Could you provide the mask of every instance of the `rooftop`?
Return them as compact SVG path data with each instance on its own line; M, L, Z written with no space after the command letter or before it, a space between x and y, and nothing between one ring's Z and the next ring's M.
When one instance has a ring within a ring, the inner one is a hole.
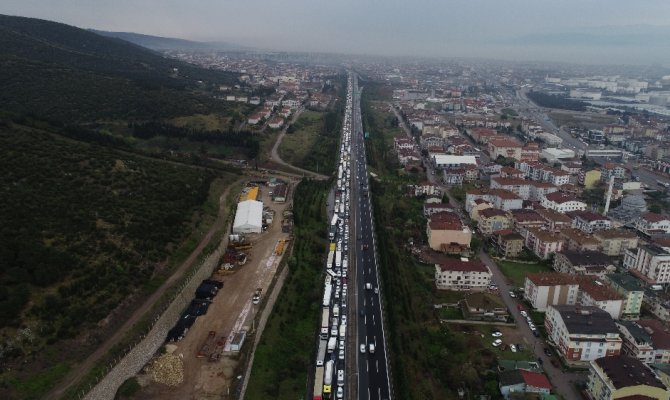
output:
M489 208L479 211L479 215L485 218L489 218L497 216L507 216L506 212L500 209L492 208Z
M552 209L537 209L537 213L546 219L546 220L556 222L570 223L573 221L569 217L564 214L559 212Z
M670 218L667 216L651 212L648 212L641 214L641 218L649 222L660 222L666 220L670 220Z
M633 386L644 385L666 389L665 385L659 380L651 370L638 359L624 355L613 356L600 358L594 361L604 372L610 380L615 388L619 389Z
M574 266L581 266L598 265L603 266L612 265L612 262L608 256L601 252L595 251L577 251L566 250L557 254L561 254Z
M603 220L609 220L608 218L602 215L595 213L591 211L580 211L574 213L576 218L579 218L585 221L590 222L598 221Z
M595 301L602 301L623 300L622 296L613 289L602 282L598 280L595 280L590 277L584 276L580 276L579 279L580 287L580 291L587 294Z
M551 201L558 204L561 204L573 201L578 201L578 199L571 195L566 194L561 192L553 192L545 195L545 198L549 201Z
M627 291L643 291L644 289L642 285L642 282L633 276L628 274L618 273L606 274L606 278L617 286L624 288Z
M443 271L454 271L477 272L489 272L489 271L486 265L480 261L464 261L453 259L444 262L440 264L436 264L436 267L438 267Z
M558 234L544 229L536 228L529 228L527 231L540 240L544 242L558 242L562 241L562 237Z
M667 326L662 323L661 321L653 319L642 319L637 322L651 337L655 349L670 349L670 331Z
M563 273L553 272L541 272L537 273L528 273L526 277L529 281L533 282L537 286L545 286L568 285L575 285L578 283L576 277L572 275Z
M559 312L568 332L572 334L605 335L614 333L618 334L619 332L614 321L609 313L597 307L591 306L561 305L550 305Z
M593 233L594 236L598 236L604 239L615 239L613 238L631 239L637 237L635 233L629 230L623 229L607 229L605 230L600 230Z
M574 228L569 228L561 230L561 235L568 239L573 241L579 244L583 248L584 245L598 245L599 241L593 237L593 235L584 232L578 229Z

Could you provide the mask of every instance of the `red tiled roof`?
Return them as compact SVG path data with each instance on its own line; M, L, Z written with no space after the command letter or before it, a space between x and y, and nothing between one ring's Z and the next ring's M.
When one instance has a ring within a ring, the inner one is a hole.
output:
M670 333L667 326L663 325L663 323L657 320L651 319L637 320L638 324L643 327L646 331L650 333L654 346L659 349L670 349Z
M537 286L552 286L559 285L578 284L577 279L572 275L564 273L552 272L540 272L538 273L527 273L527 278Z
M574 196L568 195L564 193L558 192L553 192L545 195L545 198L550 201L560 204L566 203L572 201L577 201L577 200Z
M658 222L670 219L667 216L651 212L646 212L648 213L642 213L641 218L649 222Z
M522 144L513 139L500 139L497 138L489 140L489 145L496 147L508 147L523 148Z
M499 209L493 208L488 208L483 210L479 211L479 215L485 218L489 218L497 216L505 216L507 215L505 211Z
M552 387L550 382L546 376L542 374L526 370L521 369L520 371L526 385L532 386L534 387L548 389L550 390Z

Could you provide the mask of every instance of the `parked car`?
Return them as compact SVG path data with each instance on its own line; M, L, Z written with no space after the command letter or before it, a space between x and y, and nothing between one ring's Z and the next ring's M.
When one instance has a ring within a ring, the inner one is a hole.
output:
M492 344L495 348L496 347L500 346L502 344L502 340L501 339L497 339L492 342Z
M528 316L527 312L522 310L521 312L520 310L520 313L524 318L528 317Z
M516 298L516 296L514 292L513 291L509 291L509 294L511 298Z
M496 331L497 332L493 332L492 335L494 337L501 337L504 335L500 332Z
M513 344L511 345L510 346L510 350L513 352L517 352L517 349L515 345Z

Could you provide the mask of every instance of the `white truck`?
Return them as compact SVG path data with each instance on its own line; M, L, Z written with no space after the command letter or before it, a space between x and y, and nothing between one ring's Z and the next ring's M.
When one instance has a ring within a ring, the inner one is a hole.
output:
M333 251L329 251L327 258L327 263L326 265L327 269L331 269L332 268L335 255L335 252Z
M329 309L325 307L322 311L321 329L320 334L321 339L326 339L328 338L329 316Z
M325 285L324 295L322 305L325 308L330 306L331 297L332 293L332 285Z
M333 316L338 317L339 317L339 312L340 310L339 305L335 304L333 307Z
M335 266L336 268L340 268L342 264L342 252L340 251L336 251L335 254Z
M327 341L322 339L321 341L320 339L319 345L316 363L317 366L323 366L326 352Z
M344 340L344 339L346 336L346 331L347 325L345 324L341 324L339 328L339 336L340 340Z
M328 353L332 353L335 349L337 344L337 338L335 337L330 337L327 344L327 351Z

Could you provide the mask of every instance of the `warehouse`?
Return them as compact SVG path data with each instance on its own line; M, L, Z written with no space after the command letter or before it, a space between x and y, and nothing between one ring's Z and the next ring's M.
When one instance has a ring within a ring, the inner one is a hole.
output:
M233 226L233 234L254 233L258 233L262 232L263 203L259 201L251 200L248 200L238 203L237 210Z

